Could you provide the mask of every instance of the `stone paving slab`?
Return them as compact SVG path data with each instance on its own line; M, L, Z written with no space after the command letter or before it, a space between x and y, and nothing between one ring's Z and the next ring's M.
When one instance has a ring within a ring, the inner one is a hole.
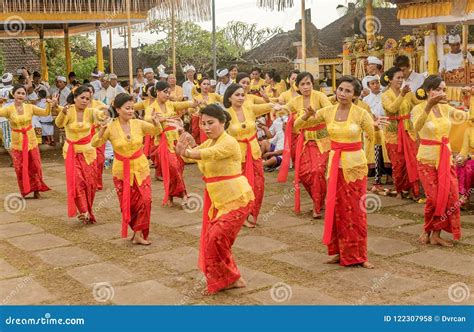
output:
M467 255L453 252L446 248L447 249L434 249L397 258L402 261L407 261L421 266L433 268L455 274L459 274L465 276L474 276L474 257Z
M328 260L328 256L312 251L293 251L291 252L281 253L272 256L272 259L284 262L303 269L313 272L317 273L339 269L343 269L339 265L333 264L325 264L324 262Z
M179 293L177 290L170 288L154 280L150 280L142 282L128 284L124 286L114 287L114 296L112 300L113 303L121 305L174 305L179 304L184 297L184 295Z
M156 260L160 262L165 265L165 268L183 273L188 272L193 270L197 270L198 266L198 256L199 252L196 248L190 247L184 246L186 247L180 247L172 250L156 253L149 254L141 257L143 258L152 260Z
M474 237L469 237L471 238L467 238L461 239L461 243L469 245L473 245L474 247Z
M158 251L169 250L177 243L168 240L161 236L157 234L151 233L148 239L152 242L151 245L146 246L140 245L136 245L131 242L131 236L126 239L118 238L120 239L110 240L109 242L121 247L122 248L126 248L138 255L144 255Z
M379 198L381 203L381 207L383 208L390 207L405 205L412 203L414 201L408 200L401 200L394 197L387 196L377 195ZM402 207L399 209L403 209Z
M14 214L13 214L6 212L0 212L0 225L11 223L15 223L20 221L20 217Z
M51 206L46 206L42 208L37 209L36 212L41 215L48 217L67 217L68 214L67 209L67 204L63 204L59 206L49 207Z
M57 200L49 198L39 199L28 198L24 201L26 201L26 209L30 211L46 207L48 207L52 209L57 207L60 208L66 203L62 202L61 202Z
M278 210L277 211L264 213L259 216L259 222L262 227L267 228L282 229L287 227L304 225L315 221L310 217L299 217L289 216L285 214Z
M178 227L191 225L198 224L202 223L202 213L198 211L199 212L193 213L188 213L181 210L170 209L169 211L165 211L157 209L152 207L151 218L151 223L157 224L169 227Z
M407 242L388 238L380 237L368 237L368 250L378 255L387 256L391 256L412 251L418 249Z
M423 224L416 224L414 225L404 226L398 229L398 231L414 235L419 235L422 233L423 229ZM474 229L469 228L462 228L461 231L462 236L461 239L468 237L474 236ZM443 231L441 234L442 237L446 239L452 239L452 235Z
M21 273L16 268L9 264L4 260L0 258L0 279L3 279L16 277L21 276Z
M460 220L461 220L461 224L462 226L467 224L472 225L474 225L474 215L461 215Z
M42 250L69 245L72 243L60 237L51 234L45 233L37 234L19 237L7 240L10 243L21 250L30 251Z
M374 226L384 228L389 228L396 227L407 224L414 223L414 221L409 219L401 219L390 215L374 214L369 214L367 215L368 219L368 225L370 226Z
M272 275L243 266L238 266L240 272L243 279L247 282L247 286L245 288L241 288L228 290L229 293L236 294L240 294L253 291L262 288L270 287L275 284L282 280Z
M385 271L379 268L373 269L365 269L361 267L347 267L341 271L333 272L334 277L332 282L336 283L345 282L350 282L356 285L356 287L370 293L377 292L377 293L398 294L421 288L426 286L426 283L420 280L397 275L394 273L389 271Z
M304 236L310 237L318 240L321 241L323 237L324 227L321 220L321 223L313 224L309 225L305 225L294 227L287 229L288 231L295 232L302 234Z
M265 236L242 236L236 239L234 246L241 249L255 253L260 254L270 253L276 251L284 250L290 247L284 243Z
M87 287L93 287L93 285L97 283L101 283L105 282L113 284L114 283L129 282L133 281L133 277L132 273L124 268L119 266L115 264L104 262L105 263L100 263L78 267L70 270L66 273L82 284Z
M65 186L66 184L66 178L63 179L59 178L53 178L48 177L43 179L47 186L48 185L49 187L54 186Z
M34 254L47 264L58 267L68 267L68 266L88 264L100 261L100 257L93 253L87 250L77 247L64 247L38 252Z
M175 230L187 233L197 237L200 237L201 234L202 224L196 224L188 226L179 228L178 228Z
M114 224L110 223L111 224L94 225L91 227L87 228L87 232L98 237L102 239L106 239L107 240L119 238L121 237L121 224L118 222Z
M410 204L404 205L398 208L395 208L401 211L409 212L414 214L423 215L424 215L424 210L425 204L411 203L413 204Z
M459 293L456 297L454 292L450 300L449 293L449 287L452 285L447 285L444 287L439 287L415 294L406 298L407 303L413 304L426 305L474 305L474 294L471 290L470 294L462 290L463 288L459 288ZM454 299L455 301L451 300Z
M0 225L0 239L5 239L24 235L28 235L43 232L43 229L35 225L29 223L23 222L13 223L4 225Z
M316 305L339 305L348 304L344 300L337 299L325 294L322 289L314 288L308 288L296 285L278 284L268 290L265 290L248 296L255 300L256 300L265 305Z
M54 296L44 287L30 277L23 277L21 278L9 279L0 281L0 303L7 305L25 305L38 304L45 301L49 301L54 299Z

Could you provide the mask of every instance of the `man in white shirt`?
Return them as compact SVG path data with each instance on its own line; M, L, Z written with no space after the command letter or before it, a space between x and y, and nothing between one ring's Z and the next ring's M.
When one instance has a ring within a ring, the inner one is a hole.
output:
M99 93L101 89L101 84L100 79L102 75L103 77L103 73L99 72L95 73L94 71L92 74L91 72L91 78L90 83L94 88L94 94L93 98L96 100L99 100Z
M184 100L192 100L193 98L192 93L194 86L195 73L196 73L195 67L192 65L186 65L183 69L184 73L185 71L186 79L187 79L182 85L183 90Z
M57 95L58 95L59 99L59 105L62 106L66 106L67 104L67 98L69 95L71 91L70 90L67 86L67 79L63 76L57 76L55 81L55 85L56 86L51 89L50 93L52 96Z
M152 83L156 84L157 82L157 80L155 78L155 74L152 68L145 68L144 71L145 81L146 83L144 84Z
M403 71L404 79L404 85L408 85L413 93L415 93L417 89L421 87L423 83L425 78L422 74L414 72L411 68L410 59L405 55L400 55L396 57L394 62L394 66L399 68Z
M376 118L380 117L385 116L385 112L382 105L382 94L380 82L380 78L377 74L373 76L367 76L366 81L370 90L370 94L362 100L369 105L372 113ZM375 181L373 189L375 191L383 191L382 181L381 180L383 175L391 176L391 168L386 166L383 157L383 152L382 145L376 143L375 148ZM380 142L383 144L384 142L381 136ZM381 131L376 134L384 135Z
M115 93L115 95L117 95L121 93L125 93L127 92L118 82L118 78L116 74L110 74L109 76L110 82L110 86L116 90Z
M111 105L116 95L116 89L111 86L110 82L110 78L107 74L101 78L101 88L99 92L99 100L103 102L103 103L107 105Z
M216 93L222 96L224 95L227 89L232 83L228 69L217 70L217 76L219 80L219 81L216 87Z
M457 69L463 69L466 61L473 65L474 59L469 51L465 55L461 50L461 39L460 35L451 35L448 37L448 41L450 48L450 52L444 55L443 59L441 60L439 69L440 73L444 73L446 71L453 71Z
M364 97L368 95L370 92L370 90L367 83L367 78L375 76L375 75L382 76L383 65L382 61L378 58L374 56L369 56L367 59L367 76L362 80L363 90L362 96Z
M262 147L262 158L264 161L264 166L266 171L272 171L277 169L281 164L282 160L282 156L284 148L284 132L286 124L288 117L286 116L275 118L270 129L267 129L265 125L259 125L265 131L267 136L272 138L268 140L261 143Z

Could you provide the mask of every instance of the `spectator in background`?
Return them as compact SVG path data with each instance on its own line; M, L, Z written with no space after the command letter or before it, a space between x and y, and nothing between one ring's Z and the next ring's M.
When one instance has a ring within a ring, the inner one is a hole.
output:
M403 77L404 81L401 87L408 85L413 93L419 88L423 85L425 77L422 74L414 72L411 67L410 60L407 55L398 55L395 60L393 66L401 69L403 73Z
M114 99L116 95L116 89L111 86L110 82L110 78L107 74L105 76L101 78L101 88L99 92L99 100L103 102L105 104L110 106Z
M119 95L117 94L122 93L128 92L118 83L118 79L117 75L112 73L113 74L109 74L110 84L111 87L115 89L115 95Z
M148 85L148 83L152 83L156 84L157 82L156 78L155 80L155 75L153 69L151 68L145 68L144 70L145 80L145 81Z
M74 81L77 81L76 75L74 71L73 71L68 74L68 82L69 80L68 88L71 89L75 86Z
M53 117L50 113L48 116L43 116L37 117L41 125L43 139L42 140L43 144L47 144L53 146L57 145L54 140L54 123ZM38 99L36 105L41 108L46 108L47 104L47 89L42 88L37 91Z
M133 91L134 89L135 93L138 93L140 89L142 89L146 84L146 80L144 76L144 72L142 67L137 67L136 72L136 78L134 79L133 86Z
M216 93L222 96L224 95L228 87L232 84L232 80L231 80L229 71L226 69L222 69L217 71L217 76L219 80L219 81L216 86Z
M194 86L194 82L196 71L194 66L192 65L186 65L183 69L184 72L186 76L186 80L182 85L183 90L184 100L192 100L193 98L192 93Z
M229 67L229 72L230 78L232 83L236 83L236 79L238 74L238 66L234 64Z
M92 72L91 75L91 79L89 83L94 87L94 90L95 92L92 99L99 100L99 93L102 87L101 84L100 79L103 74L99 72Z
M70 94L70 90L67 86L67 81L65 77L63 76L58 76L55 81L55 88L52 89L51 94L52 96L56 96L56 94L59 98L59 105L64 107L67 103L67 98Z

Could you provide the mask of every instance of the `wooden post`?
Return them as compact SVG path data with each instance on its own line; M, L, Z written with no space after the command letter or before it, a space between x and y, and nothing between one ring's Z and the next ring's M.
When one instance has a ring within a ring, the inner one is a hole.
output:
M217 78L217 58L216 37L216 15L215 4L215 0L212 0L212 43L213 63L213 77L215 81Z
M132 34L131 25L131 12L130 14L131 9L130 0L127 0L126 4L127 12L127 25L128 45L128 50L129 70L129 82L130 92L132 95L133 91L133 68L132 47L132 39L131 32Z
M44 29L45 28L41 27L40 34L40 43L41 63L41 72L43 81L44 81L48 82L49 78L48 68L47 64L47 60L46 51L44 43Z
M172 57L172 67L173 73L176 77L176 25L175 10L174 1L172 1L171 4L172 15L171 20L172 26L171 37Z
M104 65L103 52L102 45L101 30L98 29L96 32L96 49L97 65L98 71L104 72Z
M114 73L114 69L113 54L113 45L112 47L113 40L112 33L112 29L110 29L109 32L109 62L110 72L113 73Z
M72 71L72 67L71 52L69 36L69 28L67 24L65 24L64 27L64 44L65 50L66 70L66 76Z
M462 26L462 51L466 53L464 54L467 54L468 48L469 27L469 25L465 24L464 24Z
M366 6L365 24L366 38L367 44L370 46L373 42L375 38L374 31L375 24L374 20L373 11L372 0L368 0Z
M332 85L333 93L335 93L336 89L336 65L334 64L331 65L332 75L331 73L332 77Z
M302 24L302 28L301 26L302 32L302 67L303 71L306 71L306 24L305 5L305 0L301 0L301 6Z

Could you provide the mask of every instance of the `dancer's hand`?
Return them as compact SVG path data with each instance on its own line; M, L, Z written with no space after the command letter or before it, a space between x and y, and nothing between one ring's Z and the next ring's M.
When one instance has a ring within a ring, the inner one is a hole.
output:
M401 90L400 95L401 93L402 98L403 97L408 93L412 90L411 89L409 85L405 85Z
M67 105L63 107L62 112L64 115L67 115L69 110L70 105Z
M189 133L185 131L181 134L180 139L182 139L185 144L190 147L193 148L197 146L197 144L193 136Z
M430 107L432 107L438 104L446 104L447 102L447 97L446 93L442 92L441 93L432 95L428 97L427 104Z
M316 111L310 106L304 109L305 113L302 118L305 122L306 121L311 117L313 117L316 113Z
M388 117L384 116L380 116L382 117L377 117L375 121L374 122L375 127L380 128L378 129L383 129L384 127L389 125Z
M455 160L457 165L459 166L463 166L467 160L467 157L466 156L458 155Z

